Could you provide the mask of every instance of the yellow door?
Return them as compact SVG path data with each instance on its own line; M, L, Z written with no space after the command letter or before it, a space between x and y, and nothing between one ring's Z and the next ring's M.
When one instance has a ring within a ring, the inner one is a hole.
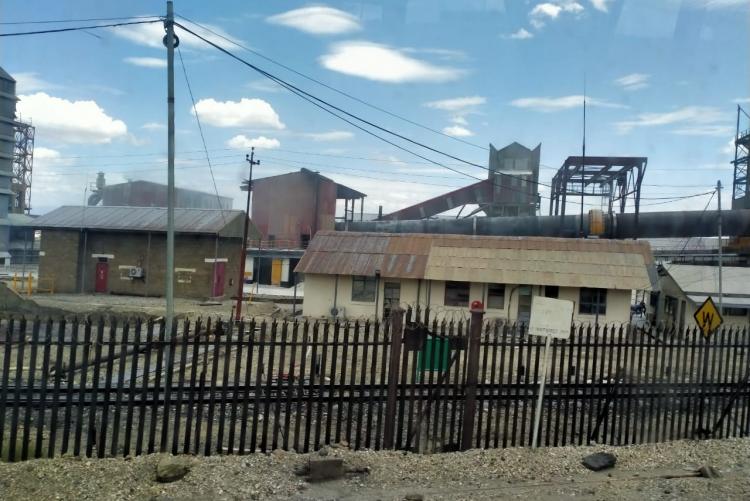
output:
M280 285L281 283L282 267L282 263L281 259L273 259L272 264L272 270L271 279L272 285Z

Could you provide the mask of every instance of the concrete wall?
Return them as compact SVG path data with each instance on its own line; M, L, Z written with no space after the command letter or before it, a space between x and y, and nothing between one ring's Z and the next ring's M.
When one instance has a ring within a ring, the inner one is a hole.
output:
M107 288L109 293L151 296L160 296L164 295L166 235L160 234L132 233L112 233L57 230L46 230L42 232L39 272L41 280L53 280L55 291L65 293L94 292L96 264L101 259L106 259L108 265ZM175 243L175 296L180 297L207 298L212 294L214 263L205 260L226 259L225 270L224 296L231 296L236 293L239 270L240 239L230 239L204 235L177 235ZM139 267L144 269L144 278L129 278L127 274L130 267ZM114 256L105 258L91 255Z
M298 172L291 174L258 179L254 184L252 207L252 221L266 241L271 234L279 244L290 247L300 247L300 235L309 234L311 239L317 231L334 229L336 204L336 186L334 182L321 178L317 181L313 175Z
M328 317L335 302L341 316L348 318L374 318L376 302L356 302L351 300L352 276L339 276L336 285L336 277L329 275L305 274L305 296L303 306L303 315L313 317ZM468 307L444 306L445 282L409 279L380 279L377 302L378 317L382 317L384 282L401 282L401 305L404 307L408 305L425 307L429 305L433 313L433 318L450 320L469 317ZM608 290L606 315L599 316L599 323L621 323L630 321L630 312L631 290ZM503 309L486 309L486 318L499 318L513 321L517 319L519 297L517 285L506 284ZM592 323L597 320L594 315L579 314L578 305L580 292L578 288L560 288L559 298L574 301L574 321ZM471 283L469 303L477 299L487 305L487 288L485 283ZM544 286L532 286L532 296L544 295Z

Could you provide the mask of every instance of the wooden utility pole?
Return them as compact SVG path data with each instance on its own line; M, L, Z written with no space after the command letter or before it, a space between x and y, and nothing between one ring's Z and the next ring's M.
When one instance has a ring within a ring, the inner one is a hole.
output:
M718 291L719 311L720 315L723 315L723 284L722 280L723 262L722 235L722 224L721 191L722 187L720 179L718 180L716 190L717 190L718 206Z
M465 387L464 407L462 425L461 450L467 450L471 448L474 431L474 423L476 411L476 399L478 379L479 360L481 336L482 325L484 316L484 305L479 301L473 301L471 305L471 317L468 347L466 379L464 387Z
M236 305L235 310L235 321L239 322L242 317L242 305L244 294L244 279L247 251L247 245L249 226L249 216L252 187L253 165L260 165L260 161L254 160L254 146L250 154L246 156L246 160L249 164L249 177L247 183L242 185L242 190L247 192L245 218L241 252L240 257L240 270Z
M174 23L173 2L169 0L167 4L167 15L164 24L166 34L163 41L167 49L167 91L168 117L167 121L168 133L168 162L167 199L167 227L166 250L165 290L166 302L165 328L166 340L171 339L174 314L174 244L175 236L174 217L175 195L175 117L174 106L175 102L174 91L174 49L180 43L174 34Z

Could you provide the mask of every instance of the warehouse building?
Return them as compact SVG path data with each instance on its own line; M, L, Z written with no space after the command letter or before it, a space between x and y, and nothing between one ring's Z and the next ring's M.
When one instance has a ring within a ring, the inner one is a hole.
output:
M659 292L652 294L650 308L657 325L681 329L686 326L695 326L693 316L695 312L709 296L719 306L718 266L671 264L659 267ZM724 266L722 272L722 315L725 325L747 325L750 320L750 267Z
M656 278L650 247L645 242L586 239L562 239L558 238L337 232L324 231L317 234L295 270L305 274L305 296L302 314L313 317L386 318L394 305L430 307L437 318L453 319L465 317L472 300L484 302L487 317L528 323L533 295L572 300L575 304L574 320L583 322L620 323L630 321L631 290L651 289Z
M39 278L60 293L104 293L147 296L162 296L165 288L166 208L79 206L64 206L34 220L34 227L41 231ZM229 210L177 208L175 212L175 296L199 299L229 297L236 293L243 229L244 211Z

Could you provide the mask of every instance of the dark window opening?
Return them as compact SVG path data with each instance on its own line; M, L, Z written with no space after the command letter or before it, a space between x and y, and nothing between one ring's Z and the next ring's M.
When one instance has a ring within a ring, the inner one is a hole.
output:
M305 249L308 247L310 240L310 235L308 234L301 234L300 239L302 248Z
M494 309L504 309L504 304L505 284L487 284L487 308Z
M446 281L445 286L444 305L449 306L469 307L470 286L469 282Z
M555 299L559 297L559 286L545 286L545 297L550 298L555 298Z
M606 315L607 289L591 288L580 288L579 314L597 315Z
M677 316L677 308L678 302L677 298L667 295L664 299L664 312L667 316L673 320L675 320Z
M267 237L268 243L268 247L270 248L274 248L276 239L275 235L268 235L268 239Z
M352 276L352 286L351 299L352 301L367 302L375 302L376 281L375 277L359 276Z
M722 315L735 316L748 316L748 308L736 307L724 307L722 311L723 311Z

